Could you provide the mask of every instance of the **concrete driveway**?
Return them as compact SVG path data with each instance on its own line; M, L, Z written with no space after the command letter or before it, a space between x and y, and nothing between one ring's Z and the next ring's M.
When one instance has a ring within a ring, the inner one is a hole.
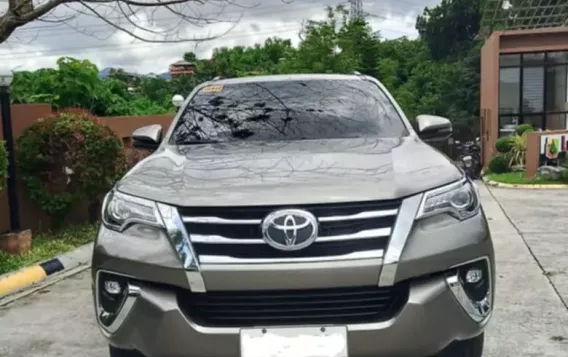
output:
M567 284L568 264L568 235L566 234L568 209L568 191L554 190L527 190L486 188L480 187L483 205L491 227L495 247L497 264L497 282L496 309L487 334L486 356L496 357L521 356L564 357L568 356L568 308L565 303L568 296Z
M568 190L519 190L492 188L491 192L505 212L507 218L514 226L532 256L539 264L542 270L547 276L559 296L565 305L568 305Z
M481 185L482 202L492 229L497 257L497 306L486 335L486 357L568 357L568 310L564 303L568 298L568 236L565 232L568 227L568 191L546 191L488 190ZM0 308L0 357L102 357L107 356L107 348L95 325L91 299L89 273L85 271L47 287L39 292ZM506 215L501 209L500 204L506 209Z

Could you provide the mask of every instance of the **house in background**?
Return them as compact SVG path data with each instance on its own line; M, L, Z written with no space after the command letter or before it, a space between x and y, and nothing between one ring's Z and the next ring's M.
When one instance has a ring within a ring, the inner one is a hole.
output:
M169 66L169 72L172 77L174 77L184 75L193 75L195 72L195 63L181 60L174 63Z
M500 21L500 30L489 32L481 52L481 92L480 105L482 149L482 160L485 165L496 154L495 145L498 138L512 133L513 128L521 124L529 124L538 130L568 130L568 11L559 13L557 7L547 6L540 2L530 6L513 8L509 1L488 0L493 4L487 17L493 22ZM507 8L498 5L509 3Z

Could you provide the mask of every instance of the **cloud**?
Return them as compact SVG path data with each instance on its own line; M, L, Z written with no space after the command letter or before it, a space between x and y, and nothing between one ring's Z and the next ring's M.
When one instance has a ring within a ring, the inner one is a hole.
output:
M78 5L61 6L48 17L52 20L75 17L63 23L34 22L19 28L6 43L0 45L0 71L32 69L44 67L53 67L57 58L64 56L89 59L101 68L108 67L120 67L130 71L142 73L166 71L169 64L181 58L185 52L193 51L201 58L209 57L215 47L247 46L262 42L269 37L275 36L292 39L295 44L299 43L298 35L303 19L323 19L325 6L338 4L338 0L297 0L289 4L281 0L233 0L237 5L221 6L182 5L173 9L186 15L215 18L219 21L203 26L180 21L180 17L165 8L154 11L141 11L130 17L132 22L158 33L167 33L169 39L214 37L229 31L223 36L214 40L195 43L147 43L136 40L131 36L110 26ZM390 0L378 2L364 2L364 11L368 13L368 20L374 29L380 31L384 38L413 37L417 35L414 26L415 18L426 7L439 2L435 0ZM128 19L120 15L115 5L100 5L95 9L108 19L125 27L146 38L160 38L149 31L144 33L128 23ZM6 4L0 1L0 14L5 8ZM344 5L349 9L349 4L343 0ZM217 0L215 4L223 3Z

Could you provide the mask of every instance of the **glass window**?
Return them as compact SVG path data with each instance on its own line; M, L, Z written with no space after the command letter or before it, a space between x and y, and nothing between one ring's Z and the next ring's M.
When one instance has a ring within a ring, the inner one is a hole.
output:
M520 108L520 68L500 68L499 89L499 114L512 114L519 113Z
M561 66L556 66L548 67L546 75L547 75L546 88L547 97L546 110L551 112L568 110L565 106L568 99L567 87L568 81L568 65L563 65Z
M544 67L530 67L528 68L523 68L522 102L523 113L536 113L544 111Z
M407 130L395 108L383 92L373 82L362 80L328 80L314 79L312 80L297 80L237 83L220 86L210 91L203 89L194 96L185 108L172 133L170 143L176 145L190 144L205 141L265 140L270 141L334 138L379 137L399 137L408 135Z
M568 63L568 51L563 51L565 52L551 52L547 54L548 58L547 57L547 62L550 64L564 64Z
M515 130L519 123L519 118L516 116L501 116L499 119L499 136L509 136L514 134Z
M504 54L500 55L500 64L499 62L500 67L511 67L520 66L521 62L521 55L519 54Z
M540 66L544 65L545 59L545 53L541 52L539 53L526 53L522 55L523 66Z
M543 115L525 115L527 116L523 116L522 124L530 124L535 130L539 130L540 129L544 130Z
M556 114L547 114L546 117L546 129L551 130L564 130L568 129L567 124L568 114L564 113L560 113Z

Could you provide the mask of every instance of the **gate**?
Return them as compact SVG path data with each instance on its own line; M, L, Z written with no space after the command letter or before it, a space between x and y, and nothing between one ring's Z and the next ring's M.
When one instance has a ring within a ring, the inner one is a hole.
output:
M490 132L490 127L491 109L482 109L480 112L480 144L481 162L484 167L491 157L492 153L491 147Z

